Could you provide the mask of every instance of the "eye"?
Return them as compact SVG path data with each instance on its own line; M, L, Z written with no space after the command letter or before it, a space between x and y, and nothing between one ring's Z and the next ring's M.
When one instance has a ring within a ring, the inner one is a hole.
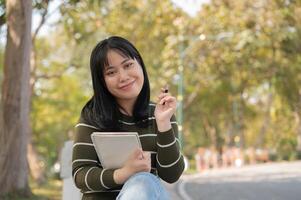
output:
M106 73L107 76L112 76L116 74L116 71L109 71L107 72Z
M125 63L125 68L128 68L134 65L134 63L127 63L126 65Z

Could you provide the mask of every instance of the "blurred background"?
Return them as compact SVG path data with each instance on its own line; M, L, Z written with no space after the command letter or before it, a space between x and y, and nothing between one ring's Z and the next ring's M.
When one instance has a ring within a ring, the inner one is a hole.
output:
M27 157L30 171L30 187L36 199L61 199L62 181L59 175L61 164L61 152L65 141L72 140L75 125L79 117L81 109L92 94L92 88L89 67L90 52L97 42L111 35L118 35L126 38L136 45L144 60L149 74L153 101L162 86L168 84L171 92L178 100L177 116L183 152L188 162L186 174L203 173L212 169L240 167L270 162L292 161L301 159L301 1L295 0L160 0L32 0L32 18L30 66L30 131ZM0 0L0 85L4 78L4 61L7 32L6 1Z

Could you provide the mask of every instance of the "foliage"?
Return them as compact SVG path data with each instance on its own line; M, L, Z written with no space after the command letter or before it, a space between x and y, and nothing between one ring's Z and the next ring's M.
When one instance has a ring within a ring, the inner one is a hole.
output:
M5 17L6 12L5 11L6 7L5 0L0 0L0 29L2 25L6 23L6 15Z
M177 69L175 65L169 65L166 63L172 63L164 61L165 52L168 51L168 43L169 37L171 37L179 32L178 27L174 25L178 17L182 17L187 18L187 16L180 10L174 7L171 2L167 0L161 1L157 1L153 0L149 1L126 1L119 0L113 1L108 5L108 12L105 17L104 23L106 32L110 35L119 35L128 39L135 44L135 45L141 53L148 70L151 86L153 93L153 99L156 99L155 95L157 95L161 88L166 84L172 85L172 77L177 73ZM175 93L174 87L171 87L171 91ZM127 23L124 23L124 20L119 19L127 19ZM169 61L171 61L171 57L169 57ZM178 56L174 54L175 58Z
M38 50L37 55L38 59L37 64L39 67L37 74L38 78L36 83L34 92L31 118L32 120L33 142L36 146L38 151L45 159L47 166L49 167L57 161L59 153L62 147L64 142L72 136L71 133L68 137L68 132L71 132L79 117L80 111L82 106L87 99L88 92L85 92L85 90L80 83L82 78L76 74L74 67L68 65L69 60L67 59L70 55L68 51L68 47L64 45L60 41L67 39L58 37L56 41L49 42L46 37L38 40L37 45Z
M299 15L297 11L300 7L300 2L274 1L256 1L251 3L247 1L228 1L214 1L210 4L203 6L202 10L196 18L190 22L185 34L189 36L185 44L187 49L185 63L185 75L190 77L185 80L187 96L196 92L193 102L186 110L186 130L191 134L187 137L188 143L198 143L207 146L214 143L218 148L222 145L234 145L234 137L239 136L241 140L239 145L244 146L273 147L281 142L282 135L288 135L295 142L298 129L293 117L300 107L300 65L299 60L300 32ZM199 135L199 141L195 142L195 134ZM203 36L196 40L191 36ZM280 114L276 116L271 114L276 112ZM281 117L285 113L288 118ZM269 93L272 99L268 100ZM198 127L201 121L202 128ZM265 124L268 120L269 124ZM260 139L265 141L258 141Z
M39 81L35 90L32 120L34 124L34 137L40 152L44 153L55 144L61 144L74 124L81 108L92 91L89 72L89 58L91 50L98 41L110 35L119 35L127 38L135 44L141 53L148 69L152 91L152 99L155 99L156 93L162 85L168 83L173 94L177 93L177 79L178 67L182 63L184 67L185 96L184 101L184 124L185 154L192 158L196 148L200 146L215 146L219 149L224 145L239 145L245 147L252 146L272 149L276 148L279 153L283 151L293 151L294 145L287 148L282 146L283 140L296 141L298 123L294 119L299 105L300 75L300 1L291 2L271 0L250 2L246 0L240 1L213 1L209 4L205 4L196 17L190 17L169 1L137 1L115 0L113 1L74 1L66 2L59 8L62 16L57 26L58 33L52 36L55 43L50 49L45 39L41 39L39 58L41 74L49 74L59 71L64 71L60 78ZM52 164L57 157L58 149L52 149ZM236 136L240 136L240 143L233 142ZM53 59L61 56L61 60L57 61ZM68 96L63 95L69 90Z
M295 116L301 116L300 88L301 82L301 53L301 1L264 0L246 1L212 0L211 3L203 5L200 12L194 17L189 16L167 0L159 1L118 0L110 1L83 1L69 0L62 3L60 7L61 19L56 25L56 32L50 32L48 36L38 37L36 43L37 55L37 80L34 89L31 119L33 132L32 137L33 142L49 167L59 159L59 151L64 141L69 138L68 133L72 132L82 107L92 92L89 68L89 57L92 49L97 42L111 35L119 35L127 38L135 44L141 53L148 69L152 92L152 99L155 100L160 87L168 83L172 94L177 95L179 65L184 64L184 151L191 159L198 146L215 146L219 149L224 145L239 145L243 147L253 146L264 148L275 149L281 158L287 158L294 153L297 143L298 128L301 122ZM36 12L44 12L46 1L34 1ZM4 8L4 1L0 1L0 15ZM240 143L235 143L234 139L237 135L241 138ZM3 52L0 50L0 62L3 63ZM0 81L2 71L0 64Z

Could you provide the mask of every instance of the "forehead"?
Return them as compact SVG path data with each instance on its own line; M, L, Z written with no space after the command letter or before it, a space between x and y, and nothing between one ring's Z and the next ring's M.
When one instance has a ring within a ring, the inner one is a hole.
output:
M106 67L111 66L117 66L119 65L126 60L130 59L132 59L121 52L116 50L109 50L107 56L107 60Z

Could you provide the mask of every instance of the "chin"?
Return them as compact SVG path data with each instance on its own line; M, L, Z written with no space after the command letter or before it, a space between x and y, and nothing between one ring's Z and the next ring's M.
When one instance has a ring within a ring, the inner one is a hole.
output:
M135 91L135 93L131 92L127 92L123 94L116 95L117 98L127 100L125 99L130 99L137 98L139 94L138 95Z
M137 95L127 95L122 97L120 97L126 100L130 100L135 99L139 96Z

